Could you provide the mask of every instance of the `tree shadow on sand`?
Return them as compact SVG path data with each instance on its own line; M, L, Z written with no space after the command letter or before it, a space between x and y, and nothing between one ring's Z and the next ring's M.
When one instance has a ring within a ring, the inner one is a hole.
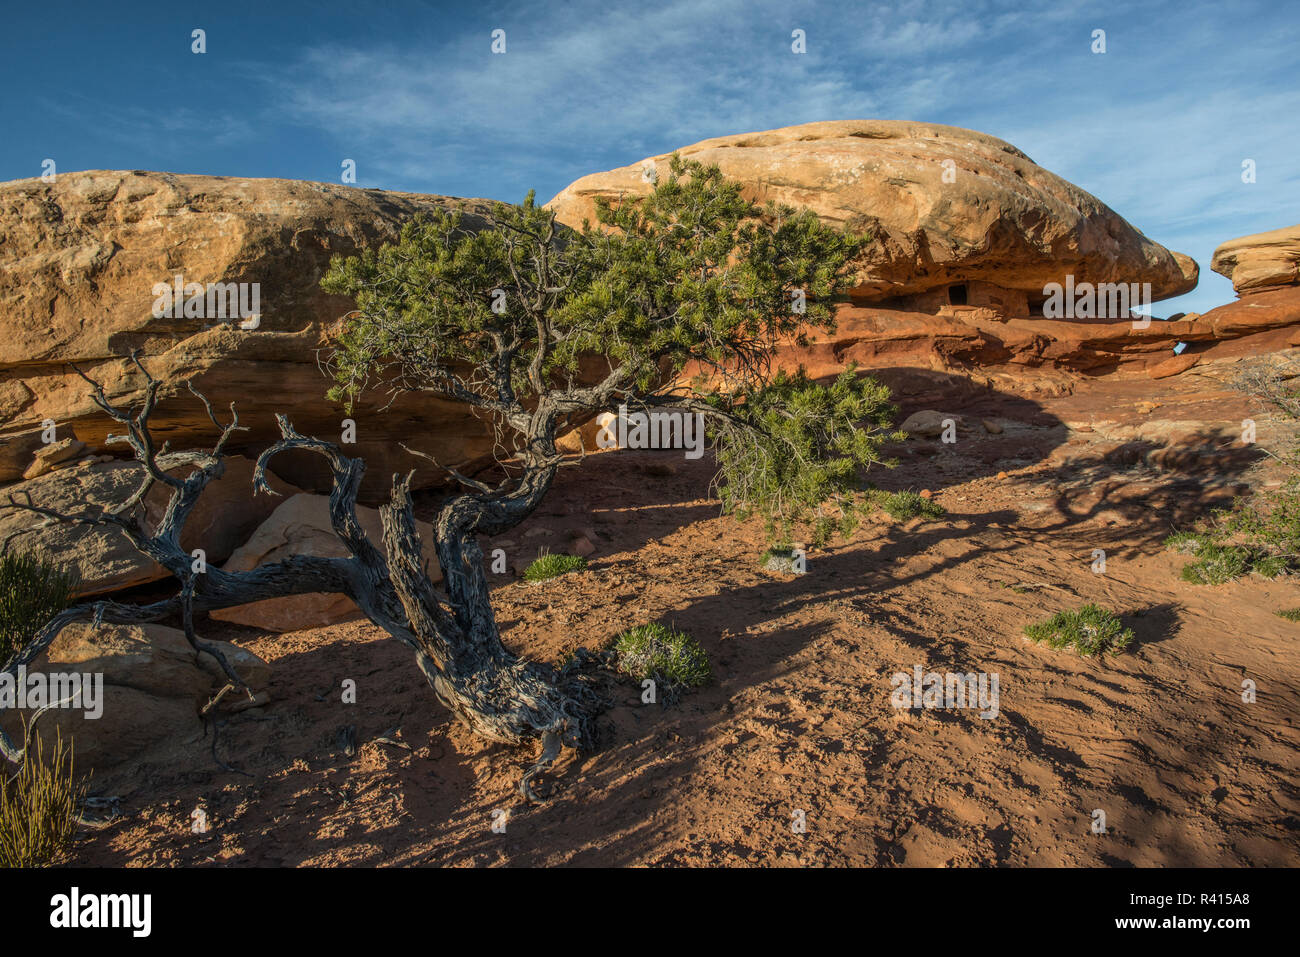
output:
M345 822L328 786L277 821L274 831L286 865L311 859L331 847L348 845L352 864L524 864L624 865L655 858L655 848L680 832L678 794L705 761L720 758L704 744L722 732L736 733L737 697L773 683L797 679L791 663L813 643L832 637L834 622L822 621L771 630L770 621L806 608L832 604L842 622L884 632L937 667L972 669L986 651L963 633L927 634L903 611L877 601L879 595L1020 547L1000 530L1036 535L1069 534L1086 543L1090 521L1109 511L1121 518L1126 539L1154 543L1174 521L1204 506L1199 493L1221 489L1252 464L1255 456L1224 450L1208 435L1202 444L1216 456L1152 462L1163 448L1154 443L1131 442L1091 459L1082 457L1059 470L1064 483L1038 525L1020 530L1021 514L1009 509L953 511L943 523L917 528L889 525L873 543L833 546L815 558L815 574L734 587L689 602L661 618L695 634L719 671L718 680L669 709L632 703L640 690L630 683L617 685L615 707L602 719L603 749L590 754L568 754L548 777L550 803L530 808L504 792L497 806L485 807L470 765L476 757L523 768L535 757L522 749L478 743L472 755L447 746L449 721L396 643L382 656L407 673L385 711L365 717L362 738L399 716L408 742L442 741L433 755L387 771L407 811L394 821ZM599 455L562 474L539 517L563 527L594 524L598 535L616 527L619 548L631 553L685 525L718 515L715 503L700 504L713 468L707 460L683 463L678 452L619 452ZM1045 461L1068 440L1068 428L1034 401L974 387L966 378L919 369L930 392L914 389L902 404L904 413L928 407L969 417L994 416L1007 427L998 435L976 425L952 449L935 442L914 442L899 450L901 467L872 476L885 488L943 487L946 482L993 477L1008 466L1057 473ZM872 787L890 787L888 684L862 692L885 702L863 722L865 739L851 747L863 781ZM779 770L785 749L797 748L807 732L796 719L778 714L769 724L775 738L747 738L743 727L721 758L742 765L757 750ZM755 827L763 827L772 861L800 847L785 822L789 797L774 790L748 796ZM1008 729L1024 746L1077 776L1083 759L1050 741L1024 716L1006 710ZM1177 630L1178 608L1164 603L1126 618L1140 647L1170 639ZM1186 469L1159 502L1122 494L1137 468ZM320 761L345 778L351 762L330 755L329 736L339 721L298 702L301 719L321 721ZM700 826L695 848L701 859L726 859L745 850ZM859 858L886 865L898 859L887 836L867 834L855 852ZM730 635L754 635L740 644L710 631L722 608ZM509 811L505 832L493 832L490 810ZM617 567L622 558L608 556L594 560L594 567ZM1005 834L995 843L1005 860L1009 841ZM258 837L249 831L234 836L245 845ZM623 515L617 522L599 522L600 515ZM333 809L333 825L320 818Z

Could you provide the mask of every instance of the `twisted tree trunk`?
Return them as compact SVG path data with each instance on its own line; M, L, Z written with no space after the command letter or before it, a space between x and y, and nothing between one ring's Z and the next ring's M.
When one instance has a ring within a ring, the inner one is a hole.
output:
M193 612L223 608L273 597L312 592L342 592L352 598L371 621L414 650L416 660L439 699L472 730L492 740L516 744L540 737L542 755L520 782L521 793L536 801L529 781L558 755L563 745L587 749L594 744L592 721L603 705L582 668L596 659L581 655L562 670L518 659L503 646L493 613L478 535L496 535L517 525L533 511L551 485L559 459L551 442L542 442L543 457L533 459L513 487L457 496L442 507L435 523L436 547L448 592L442 596L424 572L424 562L409 489L410 476L394 476L391 498L382 508L382 550L369 540L355 514L364 462L344 456L335 445L298 434L284 416L278 416L282 438L258 457L253 490L270 493L264 474L273 456L290 449L305 449L326 457L334 475L329 507L333 529L351 554L346 559L297 556L237 573L214 568L197 574L178 540L185 521L207 483L222 475L225 439L239 426L236 415L212 453L158 454L147 426L158 384L153 379L142 411L133 416L108 404L96 383L95 399L103 410L129 427L126 438L148 473L144 485L131 499L113 512L64 515L11 499L8 506L86 525L117 525L139 549L171 571L183 584L179 596L140 607L99 600L62 611L3 667L7 673L33 661L68 623L79 620L143 623L179 616L195 652L213 654L235 687L243 690L243 681L216 648L197 639L193 626ZM172 486L173 493L159 526L148 535L133 510L156 481ZM0 749L8 759L21 762L25 753L0 732ZM183 481L165 474L179 464L194 464L197 469Z

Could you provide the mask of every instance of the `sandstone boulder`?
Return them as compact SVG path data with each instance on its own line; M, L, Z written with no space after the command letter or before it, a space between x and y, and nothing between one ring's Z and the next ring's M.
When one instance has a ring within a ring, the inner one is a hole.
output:
M309 555L323 557L341 557L349 554L334 532L330 522L328 497L303 493L291 497L281 504L242 547L236 550L223 567L229 571L245 571L262 564L278 561L293 555ZM212 612L212 618L271 631L286 632L332 624L361 617L361 611L350 598L341 594L304 594L264 600ZM418 525L428 572L435 583L441 581L441 572L435 552L432 527L421 521ZM382 527L378 510L358 506L358 519L373 543L382 550Z
M24 510L5 508L0 509L0 537L12 549L38 553L63 565L77 575L79 595L95 595L120 590L166 577L166 570L138 551L122 531L112 526L88 526L56 521ZM90 512L99 514L124 502L140 487L144 471L134 463L122 461L62 470L3 489L6 496L41 507L67 514Z
M1167 378L1181 374L1199 363L1200 356L1192 354L1182 354L1173 356L1148 368L1147 373L1152 379L1158 379Z
M114 526L90 526L56 522L26 510L0 507L0 541L17 550L36 552L58 560L77 574L79 596L102 594L165 578L166 570L137 550L124 533ZM180 541L186 551L202 548L209 563L222 563L271 514L284 497L252 494L253 462L240 456L229 456L222 477L208 485L190 514ZM131 460L78 465L4 488L0 503L10 498L66 514L99 513L121 505L140 487L145 475L143 467ZM169 500L169 491L156 484L145 498L145 531L154 529ZM282 496L298 491L275 476L268 476L269 485Z
M188 552L201 547L209 563L218 564L226 561L238 547L244 544L287 498L299 493L300 489L268 472L266 481L274 494L254 493L252 485L256 462L244 456L227 456L222 476L207 486L187 519L181 538L181 547ZM170 497L170 491L156 485L146 497L146 528L153 529L162 517ZM172 473L179 477L189 471Z
M1273 287L1300 284L1300 224L1229 240L1216 248L1211 261L1211 269L1231 279L1238 294L1246 294Z
M909 415L899 427L901 431L906 432L911 438L933 438L941 436L950 425L955 429L965 429L965 424L961 415L933 410L922 410Z
M40 446L36 433L42 420L53 419L64 436L69 428L95 452L111 452L104 436L122 429L98 412L71 362L102 383L111 402L140 395L144 379L125 357L138 348L150 373L169 382L152 423L174 449L209 448L217 436L201 405L183 386L189 380L224 414L233 400L248 431L237 435L231 450L257 451L279 435L273 413L286 412L300 431L337 441L346 412L324 398L329 382L318 364L336 321L354 306L348 298L324 294L318 283L333 254L348 254L395 239L401 224L416 214L451 208L463 209L470 227L480 224L481 201L282 180L200 176L137 171L62 172L52 184L36 178L0 184L0 458L0 482L18 480ZM460 405L407 396L384 408L386 397L378 396L354 409L357 444L347 450L368 461L364 496L386 498L392 472L416 468L416 486L442 478L428 461L409 456L398 445L403 441L449 464L465 464L491 453L492 428ZM245 283L258 285L260 321L252 331L220 318L154 318L155 284L171 282L179 274L186 283ZM318 457L295 453L276 463L278 473L299 485L328 491L328 475Z
M21 479L26 471L31 467L35 455L44 445L41 427L33 427L8 433L0 433L0 483L12 482ZM4 429L11 418L0 413L0 429Z
M1199 273L1195 261L1152 242L1096 198L1041 167L1011 144L979 132L928 123L870 120L822 122L706 140L680 149L682 157L717 164L725 175L743 183L746 197L759 202L774 200L810 209L829 224L871 233L875 240L857 266L855 299L867 302L922 294L955 283L979 282L1041 299L1043 287L1072 273L1077 282L1151 282L1154 300L1179 295L1195 287ZM550 201L562 223L578 229L585 218L595 224L595 198L645 194L653 187L653 177L667 176L669 154L659 154L628 166L579 178Z
M29 683L34 674L102 674L102 700L97 718L85 708L62 707L46 711L35 727L46 748L52 747L56 730L74 742L77 768L101 770L121 763L153 748L197 746L204 734L199 710L228 682L218 663L208 655L196 656L180 630L155 624L129 626L80 622L68 625L26 670ZM251 651L225 642L213 642L260 700L266 700L271 667ZM31 718L35 708L14 708L0 712L0 724L15 742L21 740L22 718ZM247 697L226 695L218 707L238 707Z
M87 445L75 438L69 437L46 444L34 453L32 462L23 473L23 479L31 479L69 465L75 460L86 455Z

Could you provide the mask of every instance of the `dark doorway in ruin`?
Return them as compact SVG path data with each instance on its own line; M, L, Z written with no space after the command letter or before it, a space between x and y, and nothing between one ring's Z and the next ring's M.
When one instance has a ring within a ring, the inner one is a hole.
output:
M968 301L968 290L965 284L950 285L948 292L950 305L966 305Z

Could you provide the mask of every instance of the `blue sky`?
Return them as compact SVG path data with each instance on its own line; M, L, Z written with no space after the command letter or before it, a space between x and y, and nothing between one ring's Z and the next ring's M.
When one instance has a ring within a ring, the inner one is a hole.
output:
M977 129L1010 141L1039 163L1096 195L1154 240L1197 258L1203 275L1195 293L1157 306L1156 313L1205 309L1233 298L1230 283L1208 270L1211 250L1225 239L1300 222L1300 6L1286 2L1024 3L960 2L816 3L799 0L619 0L512 3L369 2L223 3L23 4L6 9L0 63L4 86L0 181L39 175L43 159L54 158L58 171L117 168L339 181L343 159L357 161L357 185L519 201L530 187L545 201L574 179L709 137L830 119L913 119ZM807 54L791 54L791 30L806 31ZM191 53L191 30L206 30L207 53ZM494 29L506 30L506 54L490 52ZM1090 51L1094 29L1106 30L1106 54ZM1241 182L1245 158L1256 161L1256 183Z

